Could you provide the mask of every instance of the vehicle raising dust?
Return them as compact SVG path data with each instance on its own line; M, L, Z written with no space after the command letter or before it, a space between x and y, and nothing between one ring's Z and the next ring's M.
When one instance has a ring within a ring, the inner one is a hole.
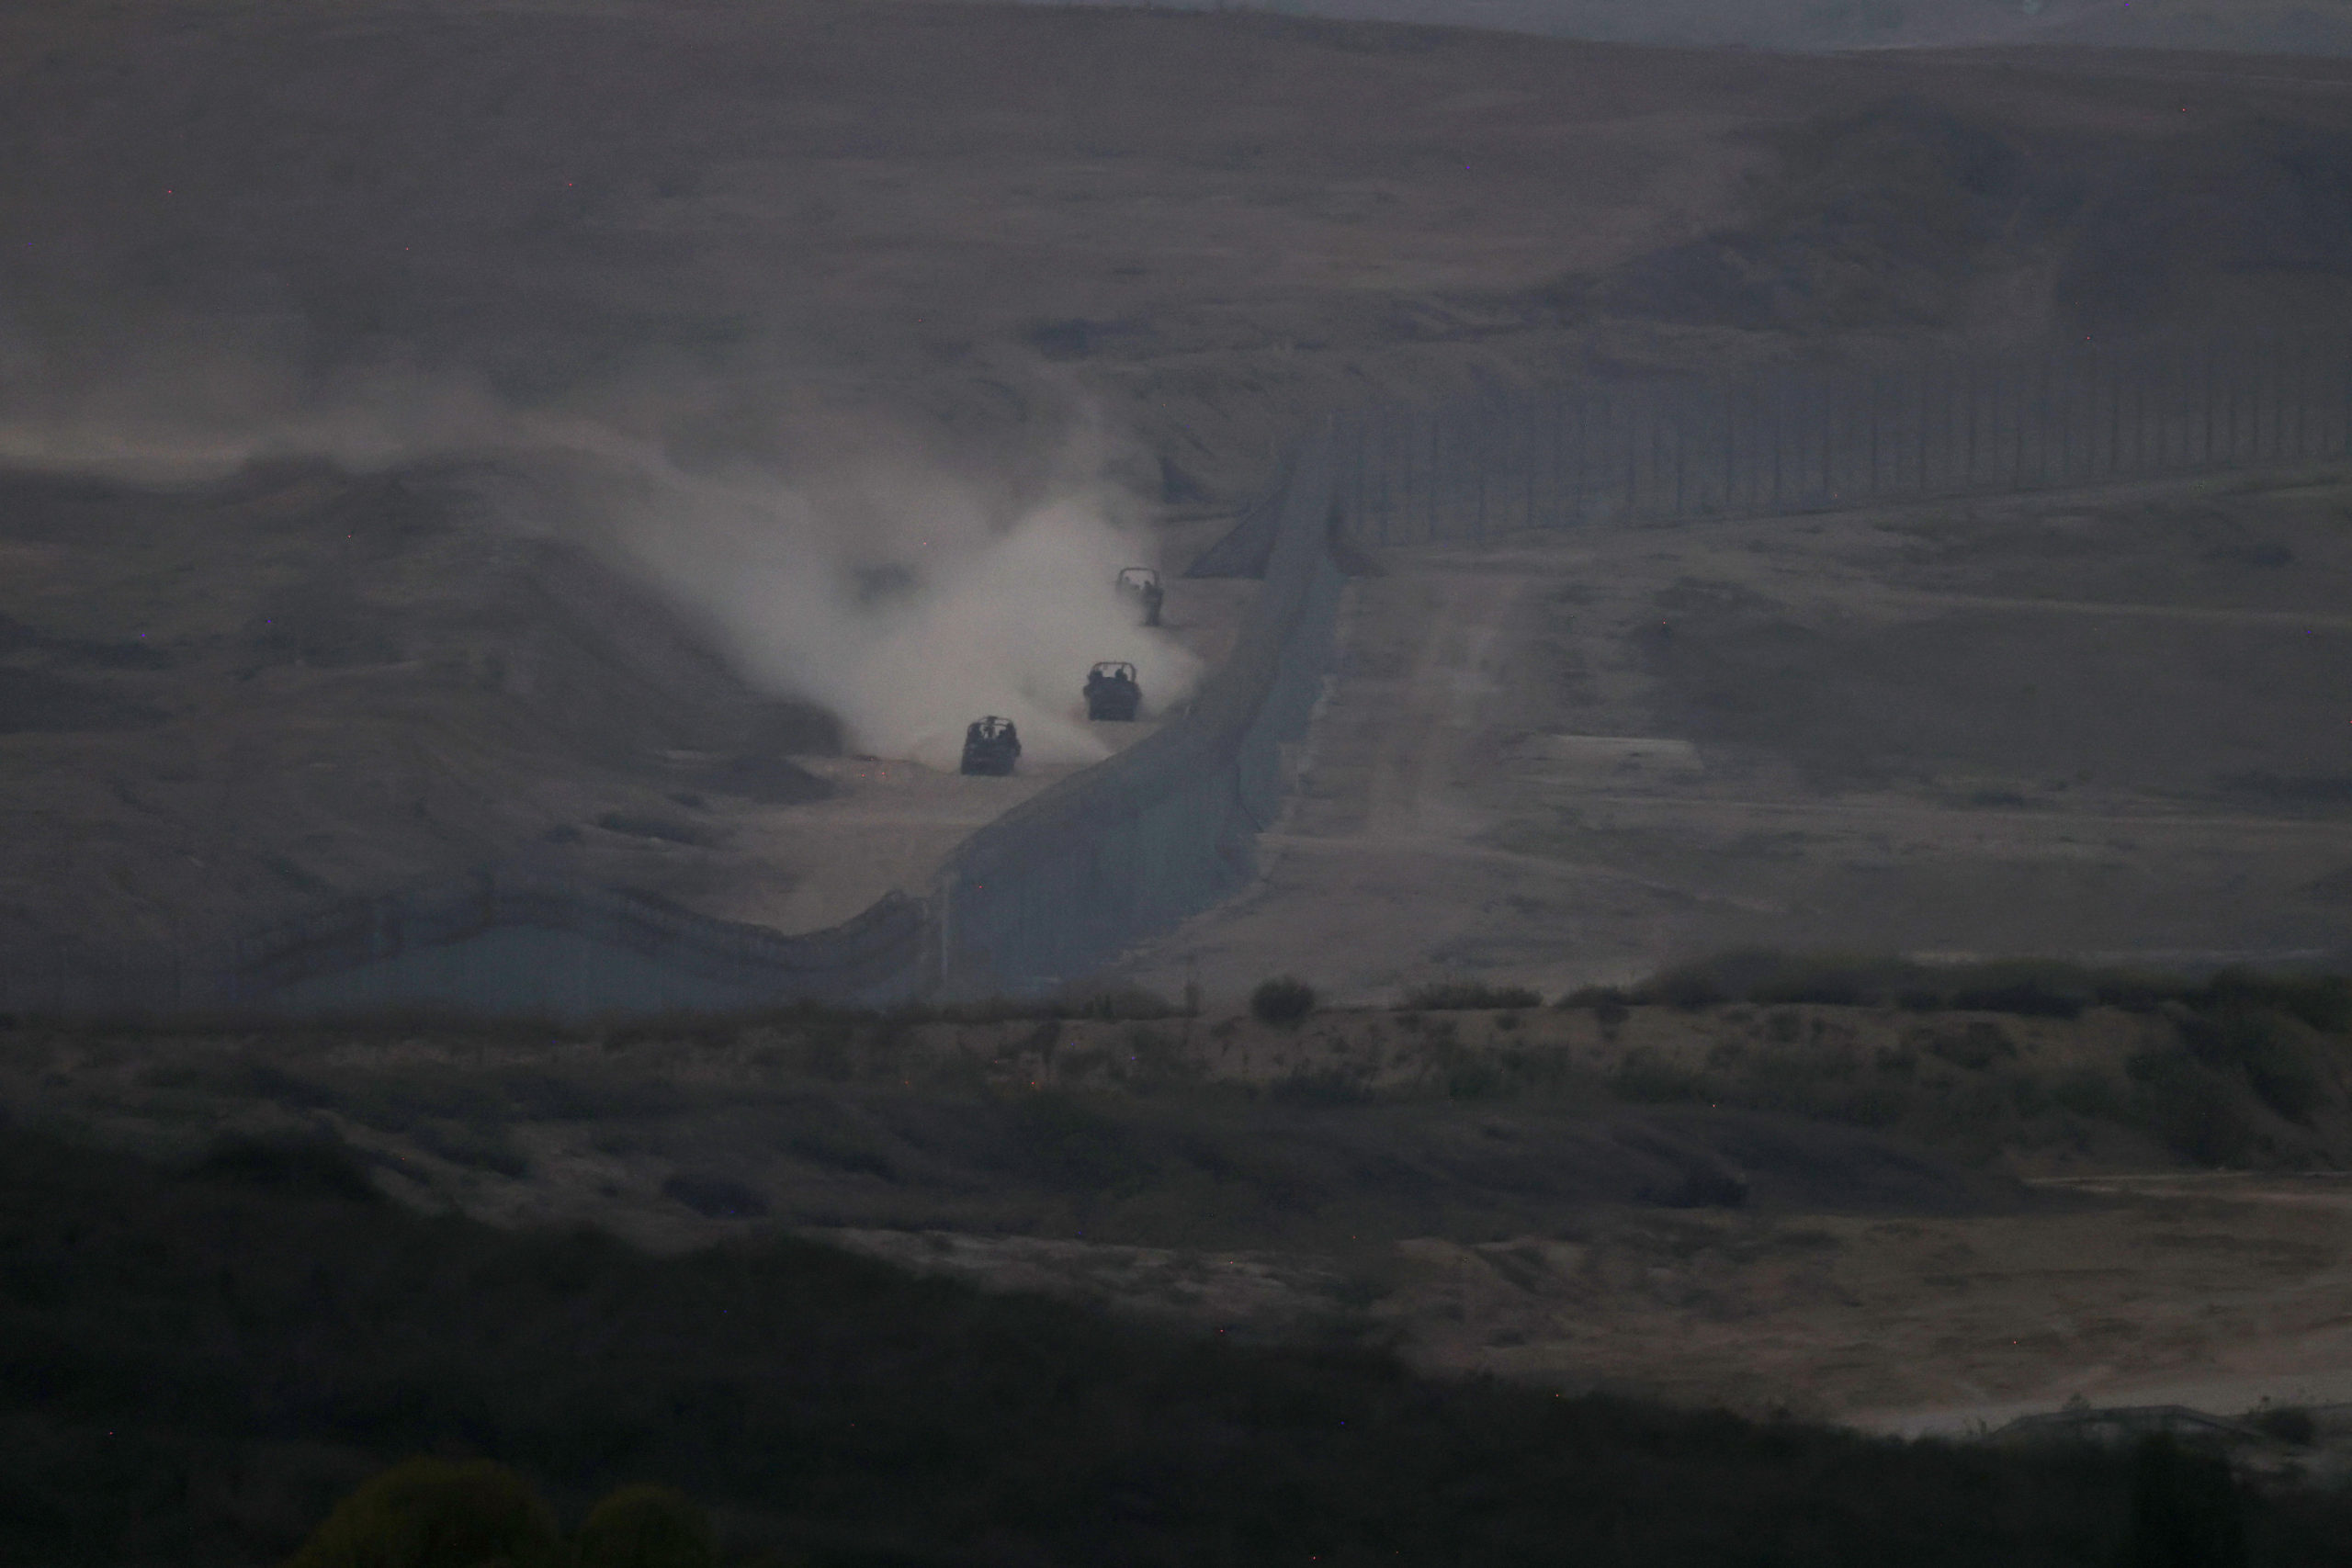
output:
M967 775L1011 775L1013 772L1022 749L1013 722L997 716L988 716L967 726L959 772Z
M1089 720L1127 722L1136 719L1142 698L1134 664L1123 661L1102 661L1092 665L1084 688Z
M1153 567L1131 566L1121 570L1115 581L1115 589L1122 596L1135 600L1140 608L1142 626L1157 627L1161 625L1160 615L1164 594L1159 572Z

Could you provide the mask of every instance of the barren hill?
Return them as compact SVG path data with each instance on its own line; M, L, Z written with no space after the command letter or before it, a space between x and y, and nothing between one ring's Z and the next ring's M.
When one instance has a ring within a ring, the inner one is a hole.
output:
M236 6L190 3L14 7L0 31L0 451L24 471L6 485L0 800L33 829L8 841L9 926L81 942L225 937L249 918L489 859L533 854L580 818L585 871L759 919L854 905L846 886L819 898L776 860L713 851L681 771L822 747L821 723L759 730L761 705L809 699L789 669L745 660L746 630L660 574L576 538L519 429L590 428L699 475L757 468L872 549L860 583L909 570L905 529L945 493L989 526L1075 482L1116 520L1203 519L1254 491L1285 437L1329 407L1670 366L1705 367L2224 321L2352 321L2350 67L2106 56L1795 58L1621 47L1282 17L888 4ZM309 457L330 467L224 479L243 459ZM461 524L437 496L450 470L481 476ZM695 545L694 521L655 512L662 538ZM919 807L931 833L978 818Z

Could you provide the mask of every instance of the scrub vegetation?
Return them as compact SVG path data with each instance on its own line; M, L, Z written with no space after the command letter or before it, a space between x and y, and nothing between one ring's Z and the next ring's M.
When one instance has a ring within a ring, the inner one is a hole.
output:
M2040 1455L1892 1440L1483 1382L1425 1380L1370 1350L1241 1346L1148 1329L1069 1305L921 1279L804 1242L776 1237L658 1260L591 1232L514 1235L258 1173L254 1162L175 1170L16 1133L0 1145L1 1557L16 1562L254 1563L294 1552L345 1498L345 1523L420 1477L354 1488L407 1455L493 1460L520 1480L463 1470L531 1561L617 1486L672 1485L711 1511L727 1562L823 1564L1628 1561L1650 1563L2103 1564L2128 1540L2137 1510L2128 1461L2096 1450ZM2280 1491L2245 1500L2254 1563L2316 1562L2352 1523L2352 1502Z

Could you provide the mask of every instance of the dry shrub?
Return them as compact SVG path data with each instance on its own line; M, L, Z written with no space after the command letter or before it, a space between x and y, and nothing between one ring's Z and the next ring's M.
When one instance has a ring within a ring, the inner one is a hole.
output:
M712 1568L718 1559L714 1533L707 1514L681 1494L667 1488L639 1484L619 1490L596 1506L579 1530L574 1548L575 1568Z
M417 1457L371 1479L338 1506L285 1568L477 1568L495 1561L517 1568L560 1568L563 1555L553 1517L521 1478L504 1467L486 1461L461 1462Z

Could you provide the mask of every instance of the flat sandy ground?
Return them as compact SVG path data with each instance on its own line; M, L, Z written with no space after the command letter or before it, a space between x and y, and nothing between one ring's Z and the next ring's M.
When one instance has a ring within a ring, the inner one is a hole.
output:
M1133 958L1124 972L1172 996L1193 975L1210 994L1238 998L1265 975L1293 971L1342 999L1388 998L1401 987L1463 973L1558 990L1641 976L1673 958L1739 945L1966 955L2068 954L2109 963L2345 962L2352 850L2352 488L2323 473L2272 488L2232 482L1634 531L1527 535L1481 552L1425 548L1385 552L1386 574L1351 585L1338 671L1309 738L1290 812L1266 841L1259 886Z
M848 919L890 890L922 894L946 858L971 832L1018 803L1080 770L1074 765L1024 762L1012 778L967 778L900 761L853 756L800 758L798 765L832 786L829 798L799 805L739 807L723 817L737 874L712 883L687 900L703 912L792 931L817 930ZM1180 644L1211 668L1229 651L1254 592L1255 583L1173 579L1166 586L1165 626ZM1136 724L1095 726L1096 732L1118 749L1133 744L1167 722L1167 710L1148 708ZM754 869L772 866L772 877L763 885Z

